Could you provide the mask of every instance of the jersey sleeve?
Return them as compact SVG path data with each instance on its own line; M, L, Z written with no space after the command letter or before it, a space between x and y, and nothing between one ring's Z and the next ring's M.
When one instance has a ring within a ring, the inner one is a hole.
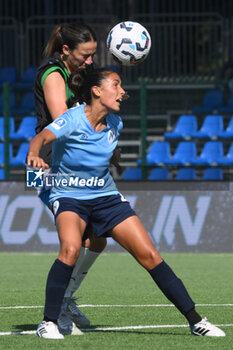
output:
M43 87L44 83L49 74L54 73L52 72L56 72L60 73L60 74L63 78L66 83L68 78L67 76L62 68L58 66L51 66L53 67L48 67L43 73L41 77L41 81L40 82L43 89Z
M123 127L123 122L120 116L119 118L118 131L120 133Z
M77 130L77 119L73 118L73 114L68 111L62 115L57 118L44 129L46 129L50 130L56 137L56 139L67 138L73 131Z
M121 131L123 127L123 123L122 118L118 115L114 114L110 114L109 117L110 124L117 129L118 133L120 134Z

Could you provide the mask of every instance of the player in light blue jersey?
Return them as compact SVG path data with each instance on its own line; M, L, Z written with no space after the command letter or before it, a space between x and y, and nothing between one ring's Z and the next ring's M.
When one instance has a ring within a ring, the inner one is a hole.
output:
M121 85L121 80L118 74L110 70L100 69L90 72L78 86L78 94L87 104L70 110L58 118L31 141L28 156L27 163L33 167L45 169L48 165L38 156L40 147L54 140L53 159L52 166L55 173L54 184L51 192L50 201L54 214L61 246L59 255L50 270L47 281L44 314L44 319L37 329L37 336L44 338L62 339L63 335L58 331L57 322L64 294L80 250L83 235L87 224L91 223L94 233L98 236L110 236L135 257L138 262L148 271L154 281L165 295L186 318L190 326L192 334L206 336L226 336L223 331L200 316L195 309L195 305L182 282L165 262L154 246L148 234L137 216L123 196L119 193L109 172L108 167L122 124L120 117L114 113L119 113L121 102L124 98L125 92Z
M54 180L54 186L51 190L50 199L51 204L57 199L61 197L68 197L86 200L119 193L108 168L109 162L116 147L119 134L122 128L122 122L120 117L114 114L109 114L106 118L106 125L104 129L96 132L87 118L85 111L86 106L84 104L79 107L70 108L63 116L61 116L45 128L50 131L55 135L56 139L53 144L53 152L52 173L57 174ZM78 157L75 156L75 150L78 150Z

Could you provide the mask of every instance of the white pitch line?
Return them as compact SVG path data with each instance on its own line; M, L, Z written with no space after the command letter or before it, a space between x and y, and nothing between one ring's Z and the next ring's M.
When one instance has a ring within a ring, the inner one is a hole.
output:
M79 307L90 308L115 308L113 307L122 308L127 308L148 307L174 307L174 305L170 304L156 304L136 305L104 305L98 304L100 305L88 304L82 304L84 305L79 305ZM23 309L40 309L44 307L45 306L7 306L5 307L0 307L0 310ZM205 307L233 307L233 304L196 304L196 306Z
M190 326L186 324L187 325L148 325L130 326L114 327L100 328L102 327L86 329L80 329L84 332L109 332L113 331L132 330L151 329L171 328L186 328ZM31 331L11 332L0 332L0 336L15 335L29 335L36 334L36 331ZM216 326L221 327L233 327L233 324L216 324Z

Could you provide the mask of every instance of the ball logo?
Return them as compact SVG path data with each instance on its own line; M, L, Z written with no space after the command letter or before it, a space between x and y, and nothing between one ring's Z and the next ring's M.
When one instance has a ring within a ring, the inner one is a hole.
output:
M53 213L55 216L59 207L59 202L57 199L53 204Z
M115 139L116 135L116 133L114 129L110 129L108 133L108 143L111 144L112 144Z
M67 123L66 119L62 118L59 118L57 119L51 124L54 128L58 130L59 129L65 126Z

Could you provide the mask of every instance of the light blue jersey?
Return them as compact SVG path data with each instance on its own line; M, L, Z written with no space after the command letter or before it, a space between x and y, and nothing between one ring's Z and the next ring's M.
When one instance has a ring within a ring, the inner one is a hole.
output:
M57 175L51 179L52 185L50 195L50 203L58 198L63 197L69 197L84 200L93 199L99 197L111 195L119 193L108 168L114 150L117 144L118 138L123 125L120 116L113 114L106 115L106 127L99 132L94 129L87 118L84 109L85 105L81 105L70 109L65 113L50 124L45 128L54 133L57 139L53 142L52 161L52 173Z

